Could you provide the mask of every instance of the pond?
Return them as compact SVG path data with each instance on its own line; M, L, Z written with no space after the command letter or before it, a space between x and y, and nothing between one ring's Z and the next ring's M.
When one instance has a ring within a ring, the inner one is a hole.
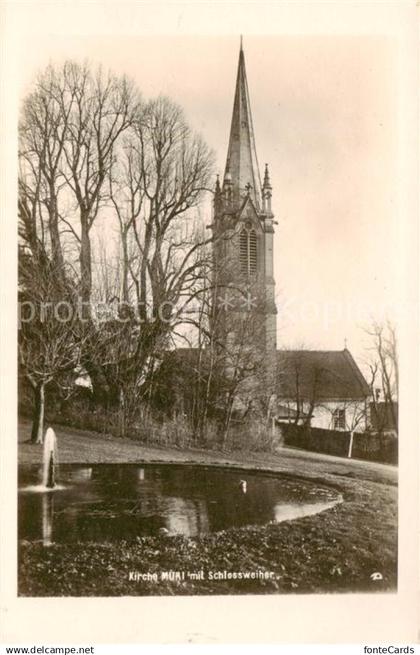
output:
M132 540L140 536L152 536L161 534L195 536L235 527L284 521L316 513L329 508L341 501L341 496L332 490L294 479L263 473L192 465L112 464L78 465L62 464L58 474L59 485L55 489L46 491L40 484L42 477L41 467L33 466L19 467L19 499L18 522L19 538L30 541L41 541L46 545L54 542L107 541Z

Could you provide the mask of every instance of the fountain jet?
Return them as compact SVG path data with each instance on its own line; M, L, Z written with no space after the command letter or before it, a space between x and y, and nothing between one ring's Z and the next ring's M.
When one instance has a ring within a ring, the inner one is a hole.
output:
M43 484L46 488L50 489L54 488L56 483L55 476L57 461L57 442L56 435L53 429L49 427L46 432L44 440L43 459Z

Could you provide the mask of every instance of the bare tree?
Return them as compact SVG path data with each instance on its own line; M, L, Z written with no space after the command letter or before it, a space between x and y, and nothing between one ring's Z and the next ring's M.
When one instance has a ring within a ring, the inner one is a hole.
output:
M18 345L20 372L31 384L34 396L33 422L31 440L35 443L42 443L44 428L45 398L47 386L54 382L58 385L67 383L69 376L76 377L75 373L80 363L82 349L89 334L87 325L80 321L77 300L69 287L62 282L62 270L58 271L52 262L36 259L30 255L21 253L19 261L20 307L20 324Z
M64 89L59 98L62 114L69 114L69 125L64 146L63 176L76 201L79 223L78 239L79 243L80 285L81 297L84 302L90 302L92 291L92 248L90 234L100 209L109 197L107 184L118 141L133 123L141 110L139 96L133 84L124 76L120 77L110 73L104 74L100 68L94 72L87 66L70 62L65 64L62 73L65 82Z
M128 294L128 276L133 282L141 318L147 320L148 308L156 316L161 310L162 301L175 307L194 276L194 272L198 264L195 254L206 239L197 238L197 233L192 229L193 217L192 211L199 206L208 187L213 164L213 155L201 139L188 126L180 108L165 97L148 104L125 140L121 154L114 166L110 192L120 226L124 273L124 295ZM137 249L129 254L129 237Z
M184 319L183 308L204 292L200 282L203 261L212 237L196 230L196 213L207 191L214 157L201 138L190 129L180 108L164 97L143 105L134 86L126 79L73 62L67 62L61 67L50 67L37 78L33 90L24 101L20 129L19 227L21 240L35 270L34 280L42 278L39 302L59 303L80 296L83 318L87 317L89 326L78 351L78 357L92 379L95 395L113 404L117 397L120 407L135 406L153 376L161 351L169 347ZM24 353L45 351L47 344L42 342L42 328L22 331L22 367L28 371L29 360ZM116 314L100 323L92 308L92 300L116 304ZM107 217L107 245L96 226ZM54 286L50 277L44 275L47 270L54 270L61 285ZM44 389L53 373L38 374ZM118 238L108 223L117 218ZM29 283L26 278L25 288L29 294Z
M243 311L244 291L238 287L226 287L223 272L214 266L213 256L209 250L207 260L204 254L200 255L201 266L194 290L196 294L196 311L184 319L184 328L187 323L192 330L177 335L181 348L168 354L161 370L156 377L156 389L161 401L166 398L171 411L181 412L197 443L207 441L208 436L217 437L224 448L231 438L233 418L243 422L248 415L262 412L260 405L262 390L266 393L264 385L265 361L257 346L261 342L261 314L254 311ZM236 303L236 310L229 312L230 305ZM230 294L225 301L224 291Z
M22 106L19 128L19 194L20 236L35 256L41 245L49 249L52 264L59 276L63 273L64 263L60 230L60 206L65 184L62 171L64 145L68 137L70 110L70 105L62 109L60 98L65 91L64 77L57 72L52 66L48 66L44 73L38 76L34 89L25 99Z
M153 375L155 367L151 364L161 349L169 348L177 329L185 319L185 307L202 292L199 283L206 247L212 239L197 231L194 216L207 190L213 163L213 156L205 144L188 126L180 108L166 98L159 98L146 106L122 141L114 159L109 184L110 198L116 214L120 231L120 248L121 302L135 306L138 320L138 334L136 351L132 355L140 376L147 370Z
M20 147L19 152L20 173L19 178L19 193L20 236L34 254L40 244L46 249L58 273L64 269L63 238L76 250L79 263L78 276L82 300L90 303L92 291L92 254L91 231L100 210L108 198L108 180L118 140L139 116L141 105L138 93L132 83L125 77L103 72L100 67L94 72L89 65L68 61L61 67L49 66L36 80L32 91L28 94L23 103L19 128Z
M371 326L364 330L371 340L371 344L368 348L369 356L368 366L370 371L370 379L369 384L371 388L373 401L373 408L377 421L379 430L384 428L389 416L390 417L393 429L398 432L398 415L396 405L398 401L398 391L399 377L397 347L396 327L389 321L383 323L373 322ZM381 402L384 410L380 409Z
M93 270L94 262L92 236L93 227L109 198L108 180L118 143L124 133L139 116L141 105L138 93L133 84L125 77L103 72L101 68L94 70L87 64L82 65L68 60L62 67L49 66L36 80L32 91L24 100L20 125L19 230L22 242L37 257L39 252L50 261L58 276L65 278L67 284L71 278L84 306L85 316L90 314L93 289ZM92 342L85 342L83 360L94 382L95 391L103 386L106 394L106 385L100 366L94 364L90 354L95 348L96 340L91 330Z
M320 388L324 377L328 373L321 364L312 362L308 360L308 348L303 344L298 344L300 346L290 351L286 350L283 355L281 364L278 368L277 373L277 387L280 392L280 396L287 400L292 406L293 422L297 425L301 423L306 426L310 426L311 418L315 409L322 403L322 399L320 395Z

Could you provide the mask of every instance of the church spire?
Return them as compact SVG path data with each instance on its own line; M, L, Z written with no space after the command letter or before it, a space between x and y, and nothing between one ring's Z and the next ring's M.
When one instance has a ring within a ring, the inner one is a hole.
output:
M257 209L261 208L261 183L255 145L249 94L246 75L244 51L241 37L234 103L231 126L225 175L229 172L231 177L233 200L239 204L241 199L249 193Z

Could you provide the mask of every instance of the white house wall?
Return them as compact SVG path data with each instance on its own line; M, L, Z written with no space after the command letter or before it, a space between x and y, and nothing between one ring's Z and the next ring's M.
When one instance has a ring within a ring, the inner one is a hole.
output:
M365 405L365 401L353 402L332 401L325 403L321 406L315 407L313 411L313 417L311 421L311 426L329 429L334 429L334 415L335 411L341 409L345 410L345 429L350 430L354 429L362 430L366 429Z
M345 430L349 430L364 431L367 427L366 401L348 401L336 400L334 401L327 401L315 406L312 411L311 426L326 429L334 429L334 414L337 409L345 409ZM289 401L280 401L284 404L287 404L291 409L296 410L296 402L288 400ZM309 403L303 402L303 414L308 414L311 408Z

